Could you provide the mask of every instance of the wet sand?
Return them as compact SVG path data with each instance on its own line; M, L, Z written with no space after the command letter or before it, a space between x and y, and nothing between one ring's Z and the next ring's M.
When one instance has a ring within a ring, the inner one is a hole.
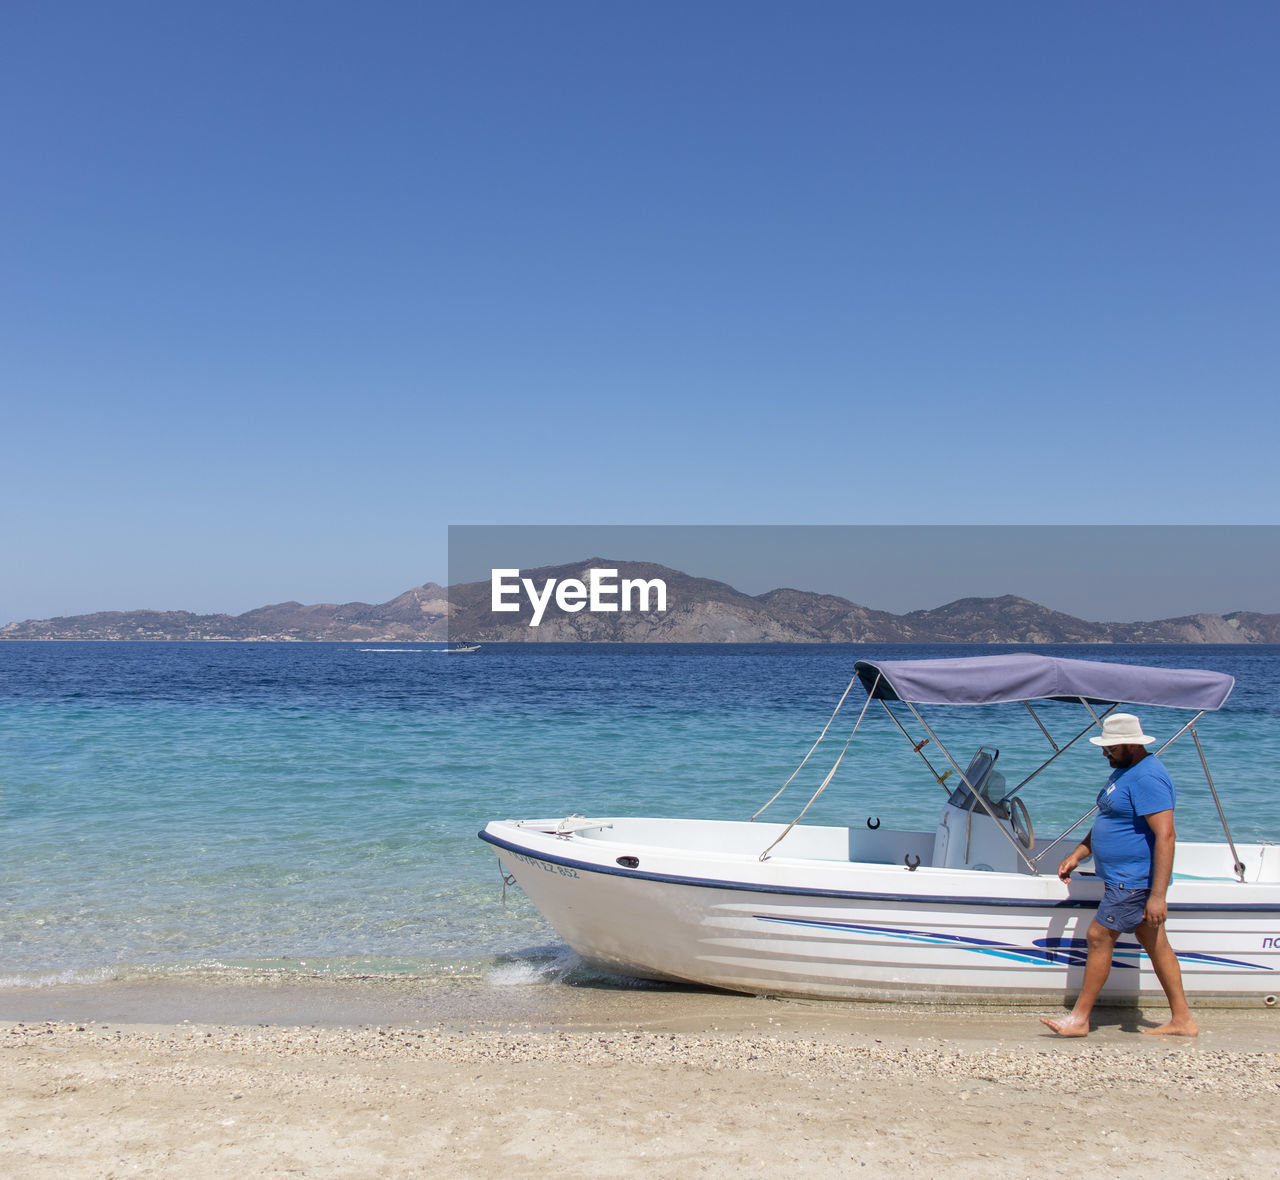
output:
M5 990L0 1002L0 1173L26 1177L320 1175L348 1176L505 1175L760 1175L795 1166L817 1175L1028 1175L1051 1169L1116 1173L1143 1167L1174 1175L1280 1173L1280 1012L1198 1009L1203 1034L1193 1040L1141 1036L1162 1018L1160 1011L1102 1011L1087 1040L1056 1039L1027 1009L910 1008L776 1000L695 990L530 984L498 988L482 980L196 978Z

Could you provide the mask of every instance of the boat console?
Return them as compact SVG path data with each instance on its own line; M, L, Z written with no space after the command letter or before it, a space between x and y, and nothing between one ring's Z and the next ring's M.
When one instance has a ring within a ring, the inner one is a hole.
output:
M1010 838L1025 848L1032 847L1034 836L1022 800L1005 798L1006 780L995 768L999 750L980 747L974 755L959 784L944 805L935 834L932 864L934 868L961 868L985 871L1010 872L1027 871Z

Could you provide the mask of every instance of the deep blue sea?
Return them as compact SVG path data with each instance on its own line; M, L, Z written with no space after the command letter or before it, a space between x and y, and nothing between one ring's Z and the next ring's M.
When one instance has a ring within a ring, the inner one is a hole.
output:
M334 972L493 973L556 955L557 938L515 888L505 898L495 855L475 834L491 818L624 814L746 819L788 778L825 724L860 658L951 656L1010 650L978 647L506 645L446 656L435 645L51 643L0 642L0 984L15 986L209 966ZM1280 647L1180 647L1036 648L1047 654L1226 671L1239 681L1230 701L1198 727L1237 840L1280 839ZM805 821L933 828L943 794L879 706L869 712L837 777ZM1050 749L1021 706L927 711L929 723L963 763L978 744L996 745L1010 785L1044 761ZM1083 742L1026 792L1039 835L1059 831L1087 811L1107 770L1098 750ZM1193 745L1184 739L1165 758L1179 786L1178 829L1183 840L1222 836ZM793 819L838 754L864 700L856 686L826 741L766 819ZM1068 738L1084 725L1080 709L1049 704L1040 710L1055 737ZM1139 710L1147 729L1163 740L1186 719L1171 711Z

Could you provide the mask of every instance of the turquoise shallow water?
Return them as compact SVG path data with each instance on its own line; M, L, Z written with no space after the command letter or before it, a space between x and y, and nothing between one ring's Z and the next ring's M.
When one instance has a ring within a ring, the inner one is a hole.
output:
M826 721L860 658L970 654L1007 649L923 648L515 645L450 657L430 648L304 644L4 644L0 652L0 980L9 986L133 971L177 971L201 964L336 971L481 972L516 979L563 960L556 937L515 889L504 897L495 858L474 836L488 819L585 813L747 818L786 780ZM1280 648L1038 648L1077 657L1215 668L1237 676L1238 687L1222 712L1204 719L1200 731L1237 840L1280 839L1280 796L1272 784L1280 754ZM813 822L847 823L875 815L891 826L933 828L941 795L888 718L872 712L838 777L809 814ZM960 758L982 743L998 746L1011 783L1048 756L1043 738L1020 708L933 711L929 716ZM1096 750L1083 745L1033 787L1028 799L1040 834L1063 828L1086 810L1107 770ZM1221 834L1191 743L1178 743L1166 758L1179 785L1179 833L1183 839L1215 839ZM791 819L831 764L862 703L856 687L829 740L767 818ZM1056 736L1075 733L1078 711L1047 704L1042 712ZM1142 719L1162 737L1178 728L1174 713L1147 709Z

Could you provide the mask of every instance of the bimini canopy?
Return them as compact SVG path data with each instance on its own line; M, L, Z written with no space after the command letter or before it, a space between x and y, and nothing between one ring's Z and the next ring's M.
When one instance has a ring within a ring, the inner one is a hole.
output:
M922 704L977 705L1048 699L1160 706L1199 710L1216 710L1225 702L1234 685L1234 677L1220 673L1195 669L1171 669L1043 656L1032 653L945 659L857 662L854 669L867 692L876 698Z

